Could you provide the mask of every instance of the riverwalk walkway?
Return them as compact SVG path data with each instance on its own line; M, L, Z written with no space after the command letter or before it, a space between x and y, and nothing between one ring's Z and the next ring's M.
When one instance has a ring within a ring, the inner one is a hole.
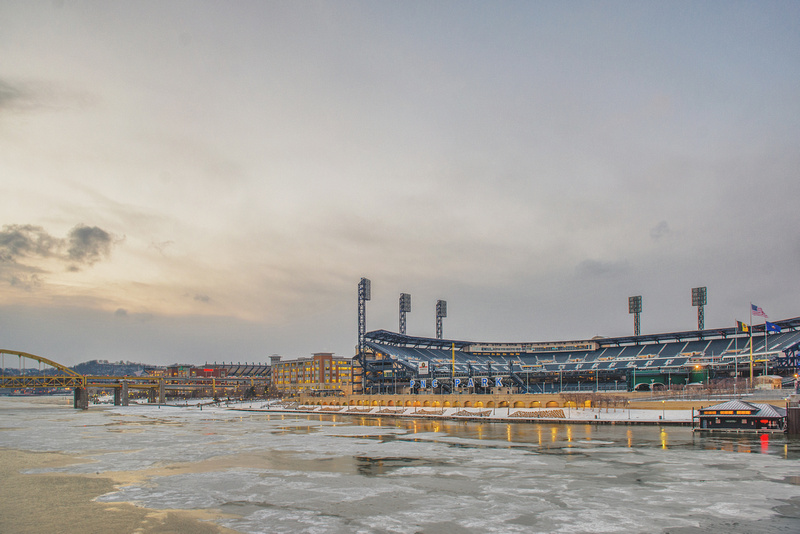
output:
M631 424L691 425L694 411L690 409L672 409L582 408L437 408L404 407L332 406L305 405L293 402L269 401L221 403L229 409L264 412L391 417L448 419L453 420L482 420L492 422L507 422L528 423L541 422L556 423Z

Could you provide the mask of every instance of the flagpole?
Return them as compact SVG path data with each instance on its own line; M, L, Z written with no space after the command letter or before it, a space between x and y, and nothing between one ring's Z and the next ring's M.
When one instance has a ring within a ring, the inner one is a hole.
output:
M750 323L749 327L750 347L750 388L754 387L753 386L753 348L752 325L752 301L750 304Z
M451 371L453 380L455 377L455 350L454 343L451 344L452 358L452 366Z
M738 380L738 359L739 355L738 350L738 319L737 323L735 335L735 372L734 391L734 395L736 395L737 386Z
M768 373L768 337L768 331L766 317L764 321L765 336L765 340L764 361L764 375L766 376Z

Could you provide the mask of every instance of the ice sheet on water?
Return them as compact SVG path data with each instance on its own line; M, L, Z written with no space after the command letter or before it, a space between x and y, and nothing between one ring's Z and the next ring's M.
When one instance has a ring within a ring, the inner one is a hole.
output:
M800 498L800 486L785 482L787 474L799 469L797 457L782 458L783 449L766 444L700 438L683 429L590 427L586 425L543 427L461 423L429 431L427 424L399 426L393 423L376 426L374 418L359 425L357 418L334 421L316 416L137 407L83 412L51 411L42 418L0 419L0 446L33 450L59 450L80 454L96 461L61 469L70 473L137 470L181 464L190 470L167 476L162 468L147 480L101 497L104 502L133 501L152 508L217 509L234 516L219 522L241 532L432 532L648 532L683 527L769 533L782 499ZM740 454L738 446L766 454ZM202 469L192 473L191 466L206 459Z

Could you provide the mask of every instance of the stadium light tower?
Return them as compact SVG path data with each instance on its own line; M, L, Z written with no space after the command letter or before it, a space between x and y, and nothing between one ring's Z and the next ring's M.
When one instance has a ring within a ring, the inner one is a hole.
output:
M629 314L634 314L634 335L639 337L640 333L640 315L642 311L642 296L633 296L629 298Z
M407 293L401 293L399 300L399 332L404 335L406 334L406 313L411 312L411 295Z
M366 320L366 301L371 300L371 280L362 277L358 285L358 336L357 359L361 368L361 392L363 393L366 386L366 366L364 348L365 350Z
M443 300L438 300L436 304L436 339L443 339L442 318L447 317L447 302Z
M692 306L697 307L698 323L698 330L704 330L704 307L707 303L707 287L702 287L692 288Z
M366 301L371 300L371 281L366 278L361 278L358 287L358 348L359 358L362 355L364 348L366 329Z

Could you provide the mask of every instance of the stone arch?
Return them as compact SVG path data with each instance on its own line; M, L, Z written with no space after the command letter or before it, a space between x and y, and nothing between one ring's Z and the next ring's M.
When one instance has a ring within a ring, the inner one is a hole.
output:
M465 401L464 404L465 409L467 407L471 407L472 405L471 401Z
M373 400L372 402L372 406L380 406L380 404L378 400Z
M441 407L441 405L440 401L437 400L433 402L433 407Z
M577 408L577 405L575 401L565 401L563 407L566 408Z
M405 407L410 407L412 406L412 402L410 400L406 400L408 401L405 401Z
M509 402L507 401L502 401L499 403L499 407L502 408L506 407L505 408L509 407Z
M586 400L584 403L584 407L587 408L591 408L592 406L592 401L590 400Z
M430 407L430 402L429 400L425 400L422 405L424 407Z
M522 401L515 401L513 405L514 408L521 408L525 407L525 403Z
M395 405L395 401L393 400L389 400L387 406L392 407L396 406Z
M451 407L451 405L450 401L445 401L443 405L443 407Z
M495 407L495 403L493 401L489 401L486 403L486 407L490 408L494 408Z
M457 408L461 407L461 405L458 401L454 401L452 405L453 407Z
M416 400L418 401L414 401L413 404L414 407L420 407L421 405L420 401Z
M476 401L475 405L473 406L478 407L483 407L484 405L482 401Z
M535 400L537 401L531 401L529 407L532 408L537 408L541 407L541 401ZM557 407L557 402L556 405Z
M552 408L559 407L559 405L557 401L549 401L546 403L546 407L548 408Z

